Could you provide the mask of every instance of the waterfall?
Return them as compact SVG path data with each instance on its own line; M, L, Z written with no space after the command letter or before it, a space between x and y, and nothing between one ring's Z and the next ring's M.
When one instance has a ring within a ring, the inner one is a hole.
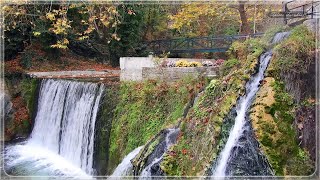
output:
M123 160L117 167L114 171L112 175L110 177L111 179L115 179L117 178L121 179L121 176L131 176L133 175L132 170L133 170L133 166L131 162L131 161L140 151L143 147L144 146L141 146L135 149L126 156L125 156Z
M288 37L290 34L290 32L278 32L280 33L276 33L272 40L272 44L275 44L280 42L284 39Z
M256 94L259 89L260 82L264 77L264 73L268 66L269 62L272 57L272 51L268 51L260 56L259 62L260 64L258 72L250 78L249 82L247 82L246 87L246 94L240 98L236 105L236 109L237 115L235 118L235 122L233 126L230 131L228 139L225 145L218 158L216 166L213 172L213 177L223 177L227 176L226 171L227 166L230 160L232 152L239 142L239 138L243 135L246 130L248 130L248 125L246 117L248 110L251 105ZM285 38L289 36L289 32L282 32L276 34L272 41L273 45L279 42Z
M23 175L45 175L86 176L94 174L92 169L93 159L94 135L96 118L100 100L105 87L99 84L93 83L57 80L42 80L39 96L38 105L38 109L33 130L28 140L19 144L6 147L4 156L6 164L5 169L11 171L18 171Z
M152 162L145 167L142 171L140 175L139 179L145 179L152 176L152 169L154 165L159 164L162 160L164 155L173 144L176 143L176 139L178 134L179 134L180 130L179 128L174 128L170 129L166 129L169 131L166 134L165 140L164 149L160 155L160 157L155 157Z
M159 168L159 164L160 164L162 160L164 155L173 144L176 143L176 140L180 130L179 128L170 128L163 131L165 132L163 138L155 148L154 146L153 152L150 154L148 156L144 161L143 166L145 167L140 171L142 172L135 175L140 175L138 179L149 179L150 177L156 175L154 174ZM110 177L110 179L120 179L125 177L126 176L132 176L134 175L133 170L133 166L131 162L131 160L135 158L139 153L140 151L147 150L148 146L149 145L144 145L146 146L142 146L135 149L126 156L124 157L123 161L119 164Z

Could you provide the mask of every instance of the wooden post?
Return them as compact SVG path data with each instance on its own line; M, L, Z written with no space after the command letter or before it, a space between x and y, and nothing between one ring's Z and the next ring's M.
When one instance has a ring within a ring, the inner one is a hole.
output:
M258 2L255 2L254 11L254 23L253 28L254 30L253 32L255 35L256 31L256 7L257 9L256 5L257 7L256 3Z
M287 3L285 2L283 2L283 7L284 19L284 23L287 24L287 20L286 16L287 10L288 12Z
M311 6L312 4L311 11L311 19L313 19L314 9L313 0L312 2Z

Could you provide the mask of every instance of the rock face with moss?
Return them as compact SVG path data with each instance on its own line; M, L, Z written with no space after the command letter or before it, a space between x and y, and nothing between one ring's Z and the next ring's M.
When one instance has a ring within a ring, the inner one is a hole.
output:
M314 69L315 65L314 58L315 37L305 26L299 26L293 29L289 38L283 41L276 46L274 52L274 56L268 69L268 73L258 94L254 104L251 110L251 118L253 126L256 132L256 136L261 145L261 149L267 157L272 167L277 175L311 175L314 169L315 149L316 145L315 138L315 106L314 102L315 92L315 86L314 82L315 74Z
M97 175L107 175L108 164L109 156L109 142L112 123L114 115L114 111L119 101L119 84L118 83L114 84L105 84L106 87L101 102L97 116L95 127L96 131L94 140L95 138L94 146L95 144L94 153L94 158L93 165Z
M151 80L143 82L122 82L119 93L119 102L115 110L110 137L110 143L108 169L108 173L112 173L113 169L119 164L124 156L134 149L146 143L156 134L167 127L177 124L178 121L185 113L186 106L189 106L189 101L194 98L195 94L203 87L205 82L203 80L186 78L179 81L169 83L161 81L155 81Z
M243 43L235 42L230 49L230 58L224 65L221 78L210 83L196 105L191 109L191 113L182 121L181 130L177 143L165 156L161 167L167 175L202 175L207 174L209 167L215 162L217 155L220 151L230 128L230 115L232 118L232 108L238 99L244 92L244 84L255 71L257 59L266 47L274 49L274 56L267 73L267 77L262 83L262 87L250 113L253 129L244 134L253 144L251 149L238 150L241 155L231 158L228 169L238 175L246 175L246 165L240 165L245 160L251 162L252 153L257 154L256 160L252 160L252 164L258 162L259 166L252 166L258 169L251 175L303 175L310 175L314 167L313 157L315 145L315 135L314 104L314 88L308 88L310 83L315 88L314 79L315 72L311 69L315 67L314 58L314 36L303 26L298 26L292 30L290 37L286 40L282 41L274 48L265 37L261 39L248 40ZM265 172L259 171L266 168ZM304 126L311 128L306 130Z
M24 78L19 75L10 75L10 77L6 77L6 85L8 93L4 98L8 102L6 106L9 110L7 114L4 118L5 118L5 140L9 141L15 138L27 138L32 129L33 121L36 112L37 94L39 82L35 79Z
M167 175L204 175L209 168L216 157L219 149L222 129L222 125L225 118L236 103L238 97L244 94L244 85L249 79L251 74L255 73L257 66L257 59L264 50L264 45L259 40L251 39L242 43L238 42L233 44L230 50L230 58L224 65L222 73L224 76L217 80L212 80L187 117L183 121L181 127L181 134L180 134L176 145L174 145L171 151L165 155L164 159L161 165Z
M222 66L219 78L211 80L207 83L204 79L187 78L174 82L156 81L152 80L141 82L123 82L118 86L107 86L103 102L100 107L96 125L95 140L94 167L99 175L110 175L115 168L128 153L140 146L145 146L132 161L134 175L141 175L144 169L150 165L152 175L185 176L195 176L210 175L219 154L225 145L237 114L235 106L240 96L245 95L245 85L253 74L257 73L259 56L267 49L273 49L274 56L267 70L265 79L261 83L261 87L251 108L247 113L247 120L248 128L239 140L241 146L233 150L233 155L228 164L227 174L242 175L311 175L315 167L316 150L315 93L315 38L313 33L303 26L298 26L291 31L291 35L285 40L276 44L270 44L270 37L266 36L261 39L249 39L243 42L234 42L229 51L229 58ZM14 120L6 125L6 134L10 140L17 136L27 136L32 127L32 118L35 114L38 84L37 80L19 78L19 83L13 83L8 86L12 93L13 112ZM170 129L180 129L171 136L172 146L167 146L167 137L170 133ZM159 162L153 164L153 159L162 158ZM19 101L23 106L19 107L15 106ZM206 84L205 90L199 94ZM194 100L197 94L200 95Z
M133 169L135 177L136 176L140 176L144 177L151 176L162 176L166 175L160 166L161 163L163 159L163 155L169 150L172 144L176 143L176 141L180 131L179 128L175 127L174 128L170 128L162 130L161 132L148 142L140 152L132 161L134 169Z

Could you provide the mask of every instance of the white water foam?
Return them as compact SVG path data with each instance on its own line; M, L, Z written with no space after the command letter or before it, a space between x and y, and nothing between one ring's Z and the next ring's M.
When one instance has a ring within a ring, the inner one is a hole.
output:
M132 170L133 170L133 166L131 162L131 161L140 151L143 147L144 146L141 146L135 149L126 156L125 156L123 160L117 167L114 171L112 175L111 175L109 179L121 179L121 177L126 176L131 176L133 175Z
M151 168L154 164L158 163L162 160L165 153L158 158L155 158L150 164L143 169L139 178L140 179L147 179L152 176L151 172ZM166 135L165 141L166 143L165 152L175 143L175 139L170 139L171 136L179 132L181 130L178 128L174 128L172 129L168 129L169 132Z
M246 86L246 95L242 96L239 101L236 108L237 114L236 118L235 119L235 123L231 130L226 144L224 148L220 154L220 156L218 160L217 166L213 174L213 176L218 177L222 177L226 176L225 173L226 169L232 150L236 145L244 130L244 126L246 121L245 116L246 118L246 113L251 104L253 99L259 88L260 81L264 79L264 73L272 56L271 50L261 56L260 59L260 65L258 73L252 77Z
M90 174L94 174L92 166L93 160L93 150L95 122L100 101L104 87L105 86L93 83L56 80L43 80L40 91L38 105L38 110L33 130L29 139L24 143L13 146L8 146L5 150L4 158L5 156L6 169L19 169L19 175L45 175L54 176L58 175L69 176L82 176L86 177Z

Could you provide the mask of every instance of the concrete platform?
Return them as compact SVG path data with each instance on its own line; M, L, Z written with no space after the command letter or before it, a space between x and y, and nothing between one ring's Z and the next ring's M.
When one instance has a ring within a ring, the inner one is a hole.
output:
M60 71L42 72L28 72L27 75L33 78L57 78L61 79L66 78L66 79L73 78L102 78L115 77L120 76L120 70L108 70L100 71L88 70L86 71Z

